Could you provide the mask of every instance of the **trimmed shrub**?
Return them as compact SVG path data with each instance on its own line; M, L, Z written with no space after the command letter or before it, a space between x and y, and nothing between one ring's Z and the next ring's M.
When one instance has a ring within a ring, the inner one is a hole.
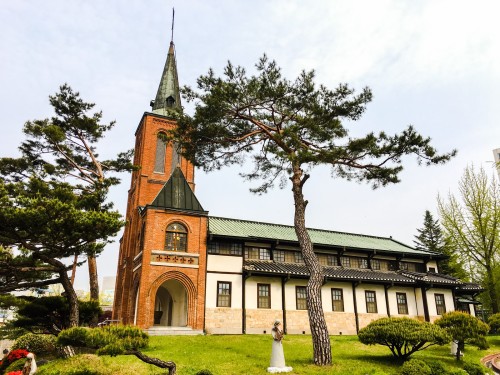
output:
M36 354L38 356L56 353L56 337L52 335L42 334L38 334L28 333L18 338L13 344L12 349L25 349Z
M18 359L9 364L9 366L5 369L5 373L13 372L22 370L26 361L26 359L22 358L20 359Z
M80 327L76 327L65 330L60 333L57 339L58 344L64 346L69 345L77 347L84 347L93 349L97 349L97 354L101 355L105 354L113 356L123 354L128 351L141 349L146 347L148 343L148 338L147 334L137 327L116 325L93 329Z
M467 375L485 375L486 373L486 368L476 363L466 362L465 362L463 368L464 366L464 370L469 374Z
M450 336L441 328L428 322L423 322L408 318L383 318L374 321L364 328L359 331L358 338L361 343L369 345L377 344L387 346L395 357L402 359L406 359L413 353L417 351L422 350L432 345L441 345L445 344L451 340Z
M500 313L496 313L489 316L488 321L488 323L490 327L490 333L496 333L500 332Z
M133 364L129 364L125 367L117 363L106 361L96 355L90 354L85 354L83 355L78 355L67 359L52 361L38 368L37 375L108 375L112 374L129 375L135 375L141 372L141 368Z
M431 370L431 375L448 375L448 372L444 366L444 365L442 362L438 361L428 361L430 362L426 362L429 367Z
M403 364L401 371L401 375L431 375L431 369L424 361L416 359L411 359Z
M479 319L466 313L457 311L454 311L443 314L441 318L435 321L435 324L443 328L452 336L453 340L458 341L458 346L456 356L457 361L460 360L460 351L464 350L465 344L467 342L480 347L484 346L485 341L484 337L488 332L490 328L488 325Z

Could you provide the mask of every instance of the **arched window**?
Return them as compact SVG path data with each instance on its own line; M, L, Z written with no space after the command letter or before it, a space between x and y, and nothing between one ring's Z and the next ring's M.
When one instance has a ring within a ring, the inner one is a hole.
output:
M166 232L165 246L165 250L174 251L187 251L187 231L185 227L179 223L173 223L168 226Z
M156 151L154 170L154 172L159 173L165 173L165 166L166 144L166 140L165 142L166 137L165 133L159 133L157 138Z

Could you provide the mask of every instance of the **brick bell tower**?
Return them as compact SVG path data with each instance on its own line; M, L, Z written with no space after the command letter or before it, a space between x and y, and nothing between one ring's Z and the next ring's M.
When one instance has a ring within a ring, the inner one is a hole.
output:
M204 327L207 219L208 212L204 211L194 194L194 166L179 155L175 142L165 142L164 134L176 124L174 113L182 110L180 97L174 44L171 40L165 65L155 100L151 102L152 112L144 112L135 134L136 138L134 164L140 168L133 172L129 191L124 234L120 241L120 248L113 313L113 318L125 324L134 324L144 329L155 330L157 334L177 329L201 331Z

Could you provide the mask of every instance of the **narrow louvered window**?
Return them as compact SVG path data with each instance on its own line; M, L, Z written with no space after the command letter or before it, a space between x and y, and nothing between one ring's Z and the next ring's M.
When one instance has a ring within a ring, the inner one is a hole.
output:
M154 172L157 173L165 173L165 163L166 147L165 136L167 136L163 133L159 133L157 138L156 151L155 159Z

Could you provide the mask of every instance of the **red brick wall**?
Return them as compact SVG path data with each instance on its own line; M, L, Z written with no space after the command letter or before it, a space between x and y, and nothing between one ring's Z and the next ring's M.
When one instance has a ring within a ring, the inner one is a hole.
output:
M168 144L165 161L165 173L154 173L154 166L156 154L157 135L162 131L167 131L176 125L175 121L156 115L145 113L137 129L134 162L140 168L132 173L131 186L129 191L126 218L127 223L121 242L113 314L113 318L129 324L134 323L135 291L138 286L139 293L137 324L145 329L153 324L153 306L157 290L163 282L172 279L179 281L186 289L188 297L188 325L196 329L203 329L204 310L207 220L206 216L180 214L176 212L148 209L144 217L139 214L138 207L150 204L170 177L172 162L172 146ZM182 222L188 229L188 253L200 254L198 269L166 266L150 266L151 250L163 250L166 226L173 221ZM182 157L180 167L190 186L194 189L194 166ZM139 254L139 235L144 221L146 225L142 261L136 260L135 266L142 264L134 273L134 257Z

